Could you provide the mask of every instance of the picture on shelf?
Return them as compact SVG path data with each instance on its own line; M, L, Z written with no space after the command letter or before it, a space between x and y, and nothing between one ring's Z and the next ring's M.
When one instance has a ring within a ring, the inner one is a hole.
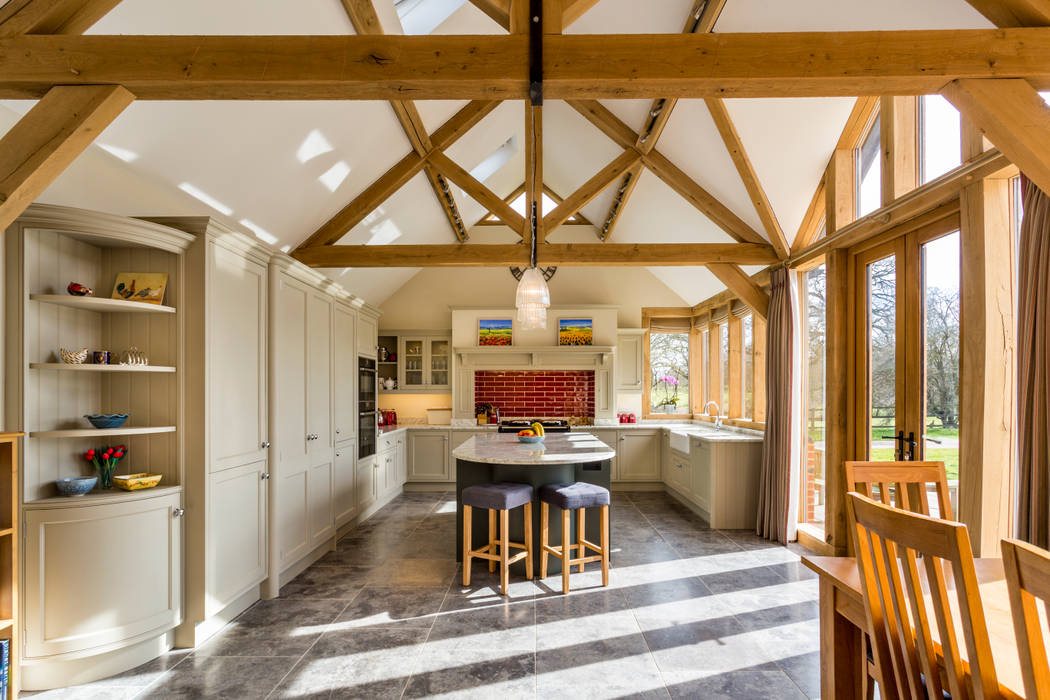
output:
M559 319L558 326L558 346L588 346L593 345L593 319L587 318L565 318Z
M118 273L111 298L161 305L163 300L168 277L168 273L128 273Z
M478 346L508 346L512 345L513 324L512 319L479 319Z

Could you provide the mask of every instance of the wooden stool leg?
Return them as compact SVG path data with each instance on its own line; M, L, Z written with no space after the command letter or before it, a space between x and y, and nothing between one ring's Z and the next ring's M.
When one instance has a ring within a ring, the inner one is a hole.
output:
M609 581L610 539L609 510L609 506L606 505L601 507L601 559L602 581L602 586L609 586Z
M548 572L548 555L547 548L549 541L549 505L545 502L541 502L541 536L540 559L540 579L546 579Z
M524 506L524 544L526 548L526 578L530 581L533 577L533 536L532 506L531 502L527 502Z
M472 507L468 505L463 505L463 574L462 581L464 586L470 586L471 551L472 545Z
M499 510L500 528L500 572L501 594L507 595L509 571L509 510Z
M571 549L571 511L567 510L562 510L562 548L561 552L562 570L562 582L563 594L568 594L569 590L569 586Z
M488 554L496 554L497 528L497 515L495 510L489 509L488 514L489 525L488 523L489 539ZM494 572L496 568L496 561L490 558L488 561L489 573Z
M577 555L580 559L586 556L586 549L584 543L585 538L586 508L579 508L577 518ZM579 573L583 573L585 569L585 563L581 562L578 566Z

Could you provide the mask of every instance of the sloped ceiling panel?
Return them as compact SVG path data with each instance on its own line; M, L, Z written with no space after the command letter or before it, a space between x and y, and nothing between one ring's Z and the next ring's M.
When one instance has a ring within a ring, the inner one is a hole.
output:
M639 2L639 0L601 0L578 20L568 27L565 33L574 34L659 33L676 33L681 31L687 16L694 4L694 0L659 0L655 2Z
M90 29L89 34L218 35L289 35L306 34L325 35L354 34L353 29L341 4L332 0L296 0L292 2L270 2L259 0L185 0L124 0ZM392 0L381 0L377 3L381 18L387 16L380 10L386 3L392 9Z
M791 2L778 2L767 0L733 0L727 3L715 27L716 32L859 31L874 30L941 29L987 28L992 25L964 0L878 0L795 0Z

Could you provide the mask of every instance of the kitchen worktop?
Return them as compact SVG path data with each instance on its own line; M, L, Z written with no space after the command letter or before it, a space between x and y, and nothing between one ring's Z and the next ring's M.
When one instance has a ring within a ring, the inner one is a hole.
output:
M724 427L720 430L716 430L707 422L668 421L661 422L586 424L572 426L572 431L577 433L598 430L667 430L675 432L687 433L700 439L722 442L747 442L760 441L764 438L762 432L758 431L732 427ZM395 425L379 427L379 435L384 436L407 430L441 430L474 431L481 433L496 433L497 426L493 424L482 426L474 424L448 425L433 425L422 423L403 423Z
M615 458L615 450L587 432L549 433L542 443L521 443L515 433L481 433L468 439L451 453L458 460L487 464L503 464L544 466L598 462Z

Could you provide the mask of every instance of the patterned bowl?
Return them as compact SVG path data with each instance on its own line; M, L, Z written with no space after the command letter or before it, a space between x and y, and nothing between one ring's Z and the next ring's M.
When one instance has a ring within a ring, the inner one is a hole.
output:
M517 436L519 441L523 443L532 444L540 443L544 440L544 436Z
M96 429L112 429L121 427L128 418L130 414L85 414L84 416Z
M113 476L113 483L117 488L128 491L140 490L154 487L158 485L162 478L162 474L138 473L121 476Z
M64 496L82 496L92 490L95 486L98 480L98 476L92 476L88 477L83 477L65 478L56 480L55 484L60 494Z
M59 352L61 361L66 364L84 364L88 354L87 347L79 350L68 350L64 348L60 348Z

